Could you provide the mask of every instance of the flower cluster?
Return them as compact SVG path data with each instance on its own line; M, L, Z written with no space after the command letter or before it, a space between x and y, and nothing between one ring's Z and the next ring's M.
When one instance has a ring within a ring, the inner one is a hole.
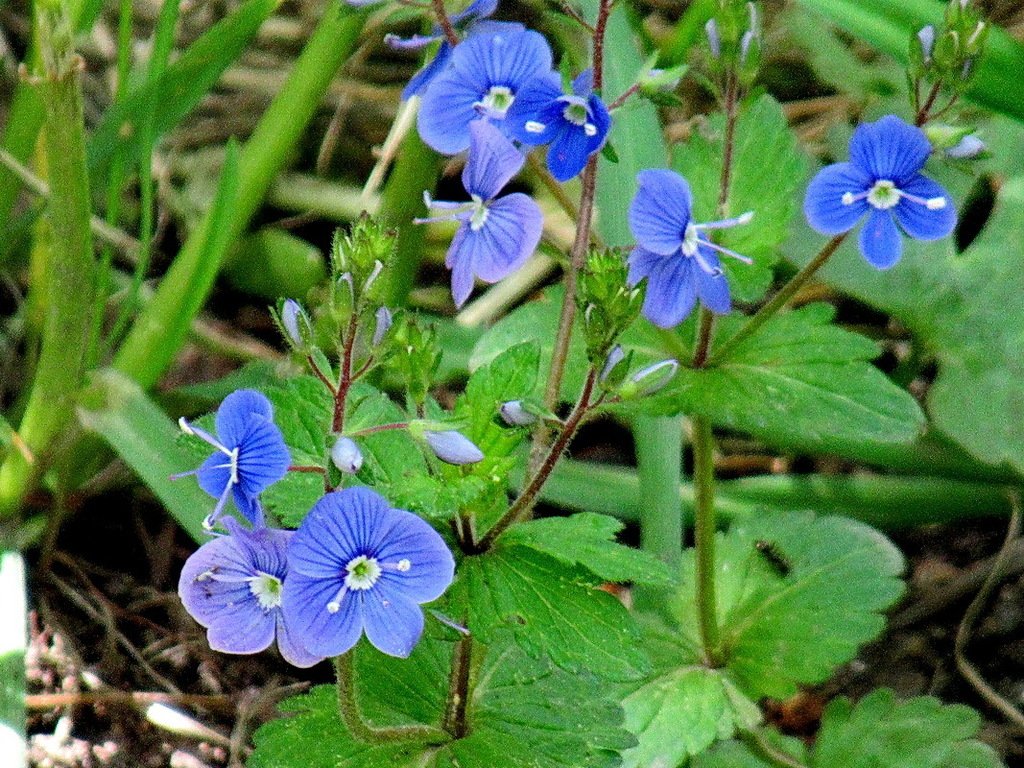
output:
M436 56L411 82L405 94L422 96L417 125L423 141L439 152L450 155L470 150L462 180L471 202L463 203L431 201L427 195L427 207L450 210L446 214L416 221L454 220L461 222L447 254L446 264L452 271L452 293L458 307L470 296L475 278L494 283L521 267L539 244L543 220L539 207L522 192L497 198L502 188L520 171L525 160L521 149L548 144L547 165L555 179L564 183L580 173L590 157L604 145L611 123L609 112L593 88L593 76L589 70L576 77L570 94L563 94L559 75L552 69L552 52L542 35L517 23L478 20L494 11L492 4L475 3L452 21L470 20L465 40L453 47L445 40Z
M328 493L316 503L296 532L267 527L257 495L287 472L290 458L280 432L273 422L271 404L261 393L242 389L226 398L216 414L216 437L183 420L181 428L213 445L218 450L196 471L201 487L219 500L208 522L209 529L219 518L226 532L201 546L186 562L179 581L179 594L186 609L206 629L211 649L240 654L260 652L276 641L282 656L295 666L306 667L350 649L363 633L381 652L407 657L423 632L423 616L419 604L437 599L453 580L454 560L443 539L426 522L409 512L392 508L380 494L361 486ZM342 437L331 452L334 462L356 472L362 459L353 440ZM453 434L477 452L467 460L482 460L482 454L457 432L437 433L443 445L437 452L443 459L450 454ZM252 527L247 529L230 516L220 517L230 495ZM466 446L458 442L455 452L465 459Z

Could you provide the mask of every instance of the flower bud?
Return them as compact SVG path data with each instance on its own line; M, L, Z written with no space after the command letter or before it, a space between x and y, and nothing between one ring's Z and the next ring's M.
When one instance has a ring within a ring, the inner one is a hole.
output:
M423 431L423 436L430 448L439 459L449 464L460 465L475 463L481 461L484 457L482 451L471 441L459 432L454 430L440 431L428 431Z
M502 404L499 412L504 422L510 426L529 426L536 422L538 417L525 408L521 400L511 400Z
M616 385L618 376L612 376L617 373L626 356L624 351L621 345L615 345L608 354L598 378L599 383L603 386L612 387Z
M295 349L302 350L308 346L312 338L312 326L308 315L299 303L292 299L286 299L278 314L281 329L290 345Z
M382 306L375 312L375 327L372 339L372 347L378 347L391 327L393 320L393 316L391 311L386 306Z
M672 380L679 368L679 363L673 359L667 359L648 366L634 373L620 389L620 396L624 399L630 399L654 394L662 389Z
M969 134L962 137L958 143L944 150L946 156L953 159L974 159L983 153L986 149L986 145L974 134Z
M705 25L705 31L712 56L716 59L721 58L721 38L716 20L712 17Z
M929 24L923 27L917 32L917 36L920 46L920 50L924 63L930 62L932 56L936 35L936 30L934 25Z
M336 440L331 450L331 458L334 465L341 471L347 474L356 474L362 466L363 460L363 455L355 441L348 437L342 436Z

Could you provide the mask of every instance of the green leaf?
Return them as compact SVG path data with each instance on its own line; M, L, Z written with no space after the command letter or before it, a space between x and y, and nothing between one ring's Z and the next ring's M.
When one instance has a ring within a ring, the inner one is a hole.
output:
M78 417L85 428L98 434L138 475L157 496L178 523L197 543L209 539L202 527L203 518L213 509L213 501L192 479L170 480L171 475L198 466L191 451L177 442L180 433L176 426L158 406L154 404L136 384L122 374L106 369L95 374L80 399Z
M737 347L726 361L707 369L681 368L672 383L663 391L643 404L643 408L668 413L682 413L705 416L716 426L746 432L777 446L820 452L828 451L832 446L910 441L922 430L924 418L914 399L868 362L879 354L875 342L830 324L835 310L819 303L774 317L761 331ZM729 315L720 319L721 338L727 338L741 326L745 318Z
M717 671L698 666L678 668L658 677L637 690L623 701L627 728L639 737L639 745L624 754L623 768L647 768L654 765L675 766L708 748L716 739L731 735L734 729L734 715L726 686L729 682Z
M496 423L500 407L504 402L515 399L524 399L536 394L538 366L540 352L537 343L527 342L512 347L500 353L483 365L475 368L467 384L465 393L456 405L455 414L468 416L469 423L465 433L485 454L482 471L487 471L488 460L510 455L523 439L523 430L503 428Z
M814 14L832 21L859 40L864 40L901 62L907 62L909 40L923 25L941 23L944 4L928 0L801 0L801 5ZM974 78L966 93L976 103L1024 121L1024 83L1018 75L1024 67L1024 47L998 25L990 24L985 50L978 64Z
M533 520L514 526L503 535L502 542L507 545L520 545L546 554L568 565L580 565L602 580L613 582L629 582L660 585L672 582L664 563L648 553L619 544L614 539L624 526L620 521L608 516L590 513L582 513L566 517L557 517Z
M93 178L102 178L120 144L127 164L132 166L145 149L141 144L145 138L136 120L151 104L159 104L155 114L154 139L166 133L185 117L213 87L226 69L240 56L254 38L260 27L278 5L277 0L247 0L235 12L216 23L185 50L158 78L130 91L106 111L90 142L90 165Z
M570 675L542 660L531 659L507 640L488 648L474 643L475 653L485 652L466 715L472 725L469 735L436 748L413 744L370 747L353 741L338 719L335 691L323 685L303 696L288 700L281 708L295 714L265 725L255 734L256 750L249 762L250 768L407 768L427 766L439 768L614 768L619 764L618 751L631 745L633 739L621 728L622 710L616 702L608 700L602 682L585 673ZM429 639L421 642L408 660L389 658L363 645L356 656L361 700L369 719L376 725L418 722L437 723L445 700L446 673L451 644Z
M778 102L768 96L763 96L743 108L736 123L732 171L726 212L733 216L752 210L755 215L751 223L721 231L719 243L754 260L752 266L727 258L722 259L734 299L752 301L760 298L772 283L774 266L777 262L793 215L799 210L808 166ZM720 218L717 209L721 179L725 116L718 113L709 118L704 129L695 133L687 143L677 146L673 154L672 167L688 179L693 193L694 218L701 222Z
M982 232L964 253L958 255L953 243L920 243L906 238L903 260L884 274L869 267L852 245L841 247L824 270L825 279L865 302L898 318L938 361L939 373L928 394L928 410L936 426L984 462L1009 465L1019 473L1024 472L1024 420L1007 416L1024 411L1024 358L1019 354L1024 317L1024 296L1019 289L1019 248L1007 246L1024 241L1024 177L1014 177L1001 186L991 217Z
M262 389L274 407L274 419L292 453L292 463L298 465L323 465L327 447L327 437L330 431L333 408L333 399L322 382L310 375L302 375Z
M944 705L933 697L920 697L898 702L892 690L880 689L871 693L855 705L845 698L836 699L826 707L810 765L822 768L871 768L881 765L898 765L903 768L963 768L960 757L971 760L971 765L998 767L1001 763L990 750L972 739L980 724L980 718L974 710L962 705Z
M594 587L592 578L580 569L567 569L553 558L525 547L501 545L482 556L465 558L462 562L453 600L468 605L470 629L486 644L500 632L510 629L526 652L536 658L546 655L557 665L571 672L587 670L608 680L634 680L646 672L649 663L638 642L638 631L622 604L608 593Z
M19 552L0 550L0 755L9 756L11 765L21 764L20 752L25 749L25 658L27 626L25 563Z
M471 370L476 370L488 364L504 352L525 343L536 344L538 351L538 370L549 371L562 301L563 291L561 287L547 289L536 299L520 306L486 331L474 346L469 365ZM581 330L577 321L570 345L562 388L562 398L568 401L574 400L582 386L588 364Z
M738 741L724 741L715 745L709 750L695 757L692 764L692 768L774 768L774 765L753 754L746 745ZM761 735L781 752L794 758L804 765L808 765L807 748L799 739L782 736L775 731L763 730Z
M874 639L884 628L883 612L901 595L903 587L899 578L904 566L902 555L882 534L864 524L841 517L816 518L809 513L770 514L738 522L718 543L716 583L719 616L728 669L743 692L754 700L766 696L785 698L796 692L798 685L822 682L839 665L852 659L860 645ZM686 586L678 592L672 610L682 632L697 644L697 612L693 590L695 557L693 549L685 551L680 582Z

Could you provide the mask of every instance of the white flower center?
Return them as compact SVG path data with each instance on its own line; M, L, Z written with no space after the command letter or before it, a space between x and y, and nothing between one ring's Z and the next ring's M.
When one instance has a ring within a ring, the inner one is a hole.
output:
M684 255L688 257L692 257L697 253L699 241L697 227L692 223L688 223L685 230L684 237L681 248Z
M257 575L248 579L250 592L256 597L262 609L268 610L278 607L281 602L282 581L278 577L258 571Z
M509 87L496 85L491 87L481 100L475 105L490 116L502 119L515 100L515 96Z
M367 590L374 586L381 574L381 569L376 559L361 555L349 561L345 568L347 574L345 578L345 587L354 590Z
M898 205L901 199L924 206L929 210L940 210L946 207L947 201L944 196L925 198L898 189L892 180L878 180L868 191L859 193L845 192L841 198L842 205L850 205L859 200L866 199L869 204L878 210L888 210Z
M874 207L881 210L889 209L897 205L900 199L900 193L893 182L889 180L880 180L869 190L867 198L868 202Z
M472 231L478 231L483 227L487 220L489 213L488 209L485 203L479 196L474 194L472 196L472 214L470 218L470 226Z
M563 116L565 120L578 126L582 126L586 124L587 118L587 107L583 104L575 101L567 104L563 111Z

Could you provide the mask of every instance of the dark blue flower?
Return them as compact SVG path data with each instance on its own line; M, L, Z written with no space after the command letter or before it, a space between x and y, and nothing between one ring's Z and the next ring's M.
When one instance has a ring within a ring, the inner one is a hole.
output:
M482 117L494 122L507 134L504 118L525 84L538 75L550 71L552 62L551 50L543 36L518 24L489 22L484 29L470 36L451 51L449 63L442 73L433 78L423 92L418 121L419 134L429 146L444 154L455 154L466 149L470 143L469 124Z
M218 500L213 512L204 520L204 526L210 530L221 515L229 495L233 496L239 511L257 527L264 523L258 496L264 489L284 476L290 464L290 455L280 431L273 421L272 405L266 397L257 391L242 389L226 397L215 415L216 437L189 423L183 418L178 421L185 434L198 436L217 450L198 469L178 476L196 474L201 488Z
M689 186L683 177L669 169L642 170L637 176L638 190L629 208L629 225L637 244L628 258L630 284L635 285L646 277L647 285L642 313L655 325L664 328L676 326L690 313L698 299L714 313L727 313L731 306L729 290L716 251L750 263L749 259L710 241L702 232L747 223L753 216L751 211L736 218L700 224L691 221L692 198Z
M538 246L543 226L543 215L538 205L524 193L514 193L495 199L499 192L521 168L524 162L523 156L499 130L485 120L477 120L470 126L471 146L468 160L462 174L462 183L472 200L468 203L433 201L425 194L427 206L450 212L428 219L416 219L417 223L452 220L461 222L447 253L446 264L452 271L452 292L456 306L461 306L471 293L475 276L486 282L497 282L521 266Z
M259 652L270 646L276 637L279 650L287 661L298 667L309 667L324 658L309 652L300 644L284 619L281 608L283 584L287 581L286 549L293 532L266 528L247 531L231 518L224 521L231 534L207 542L188 558L182 569L178 591L185 608L206 629L210 648L227 653L246 654Z
M368 488L356 487L327 494L313 507L294 536L288 550L289 575L284 587L282 605L288 626L309 650L325 656L338 656L354 646L364 631L369 641L383 653L406 658L422 634L424 619L420 604L434 600L444 592L453 580L454 562L451 553L437 532L419 517L403 510L393 509L383 497Z
M823 234L835 235L851 230L864 215L868 218L859 235L860 253L877 269L886 269L897 263L902 255L901 228L908 236L921 240L935 240L949 235L955 227L956 215L952 200L941 186L920 173L931 151L931 147L923 131L891 115L858 127L850 143L850 161L827 166L814 177L806 192L804 210L810 226Z
M401 38L393 34L385 35L385 43L397 50L418 50L432 43L440 41L438 49L433 58L429 61L412 77L402 93L403 101L421 93L449 62L453 47L444 37L440 26L434 25L431 35L418 35L408 38ZM474 0L469 6L459 13L450 16L450 22L456 30L465 29L471 33L480 27L477 22L490 16L496 11L498 0Z
M586 70L573 81L571 95L563 95L559 77L556 73L545 73L528 82L521 90L507 115L511 135L522 143L530 145L550 144L547 157L548 168L557 180L564 182L576 176L583 168L589 157L603 146L611 123L608 111L598 95L592 93L593 75L591 70Z

